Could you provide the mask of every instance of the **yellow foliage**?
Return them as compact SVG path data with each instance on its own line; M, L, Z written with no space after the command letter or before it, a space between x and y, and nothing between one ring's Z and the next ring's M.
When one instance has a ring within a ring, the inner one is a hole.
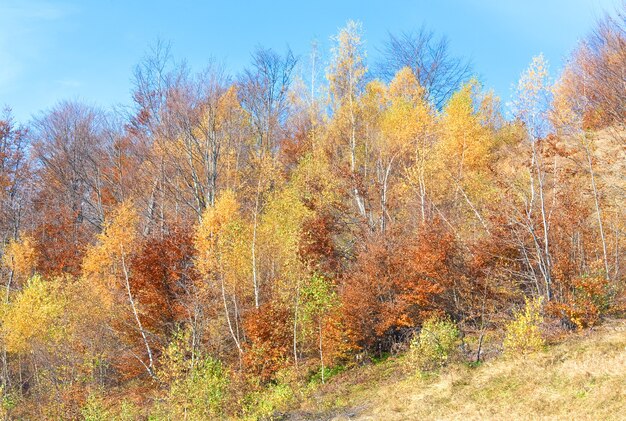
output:
M548 82L549 72L547 61L541 53L540 55L533 57L532 61L528 69L522 75L518 83L518 90L519 96L516 110L524 115L529 112L533 112L533 107L537 102L542 100L542 97L549 86Z
M510 353L518 352L525 353L535 351L541 349L545 343L540 331L540 326L543 321L543 317L541 312L542 308L543 296L535 299L530 299L526 298L525 308L521 311L516 313L514 320L507 324L504 345L505 352Z
M457 350L460 343L460 331L452 321L434 317L425 321L419 334L415 336L411 342L408 354L408 359L411 365L419 370L424 371L440 368L445 365Z
M38 256L35 247L35 242L33 238L28 236L24 236L19 240L12 240L5 246L2 262L4 266L11 270L16 278L28 278L33 272L36 265Z
M424 100L425 94L425 90L419 83L415 75L410 67L404 67L397 73L389 85L389 94L391 98L401 98L406 102L417 104Z
M479 87L476 81L471 81L454 94L446 106L441 122L442 139L440 143L440 153L450 165L449 171L455 177L461 180L467 171L480 171L484 169L488 162L493 143L488 129L481 124L481 118L474 105L474 93Z
M334 39L336 44L332 51L333 57L327 76L330 84L330 90L337 103L341 104L352 100L355 96L367 70L364 63L365 53L363 49L363 42L361 34L362 30L362 26L359 22L349 21L345 28L341 29L339 33Z
M110 216L105 223L103 231L97 237L98 243L88 249L83 262L83 272L87 277L95 275L104 276L117 274L117 266L120 264L121 258L131 251L137 236L138 213L131 202L127 201L119 205Z
M199 271L206 277L215 279L216 276L223 276L227 283L235 283L239 280L247 278L251 265L249 241L249 228L241 218L239 205L234 192L225 189L217 199L215 205L205 210L201 221L197 228L194 242L197 253L196 265Z
M54 341L59 338L63 328L59 325L58 321L63 312L66 300L60 292L57 281L45 281L39 275L35 275L28 282L25 288L19 292L12 302L6 306L5 310L2 314L2 332L7 351L13 353L27 353L37 341L44 342Z
M547 112L551 101L551 92L548 63L542 54L533 58L531 63L527 70L521 75L517 88L516 99L513 104L516 116L523 122L528 133L533 141L546 136L549 129Z
M576 77L570 68L566 68L558 81L552 88L553 97L550 112L550 120L559 134L564 136L580 133L583 129L583 121L586 104L584 100L580 97L580 93L576 91L576 84L574 81Z
M288 186L271 197L263 214L259 231L263 249L269 260L284 268L283 276L299 272L298 248L303 221L313 213L308 209L300 199L299 192L292 186Z
M332 172L331 165L328 158L325 154L316 154L312 153L305 156L300 160L295 170L291 175L290 184L292 188L299 192L302 198L307 201L312 203L316 203L318 208L327 208L337 203L341 200L340 190L340 182L337 178L332 176Z
M408 152L415 147L422 137L425 137L432 125L432 118L425 102L412 103L400 98L393 98L390 106L383 115L381 123L381 129L387 141L386 149L396 153L403 152Z
M493 154L497 145L492 123L498 118L492 94L482 95L479 83L473 80L466 84L450 98L438 123L439 141L436 146L430 165L431 181L432 185L431 194L438 201L453 200L459 210L468 214L467 220L476 222L476 215L481 215L483 206L491 201L494 191L493 175L489 165L495 161Z

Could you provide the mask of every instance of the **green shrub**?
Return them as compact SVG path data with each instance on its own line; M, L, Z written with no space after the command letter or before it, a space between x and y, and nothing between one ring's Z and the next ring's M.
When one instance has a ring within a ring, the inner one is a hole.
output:
M11 419L10 414L13 409L17 406L19 401L17 396L12 391L6 392L3 386L0 386L0 396L2 396L0 399L0 419Z
M175 333L172 341L165 351L162 365L158 371L159 379L169 385L169 389L163 399L155 404L149 419L159 420L164 419L180 419L195 420L218 419L222 418L224 414L224 407L228 392L228 373L219 360L193 352L189 343L190 331L180 331Z
M293 403L302 392L302 386L299 382L296 372L289 368L280 370L277 373L275 381L264 385L258 378L254 379L250 378L250 390L244 398L242 420L274 419L276 412L285 411Z
M408 355L411 365L421 371L427 371L437 369L445 365L453 355L460 344L460 332L454 323L446 319L432 318L424 322L424 323L419 333L411 342Z
M260 390L248 394L245 399L243 419L247 420L266 419L271 419L275 412L286 409L294 398L294 390L290 385L283 383L271 384Z
M141 418L139 414L140 410L135 404L128 400L124 399L119 406L115 419L121 421L131 421L136 420Z
M324 372L324 377L326 381L339 374L347 370L349 368L345 365L338 364L338 365L323 368ZM312 374L309 380L309 384L317 384L322 383L321 378L322 380L322 369L321 367L313 374Z
M113 418L111 414L106 407L101 397L98 393L90 393L84 405L81 409L81 415L85 421L107 421Z
M223 414L222 408L228 382L226 374L220 361L207 357L196 365L184 378L175 380L171 386L168 398L170 416L174 419L202 420L219 418Z
M540 331L540 327L543 322L542 307L543 297L531 299L525 298L525 306L523 310L516 312L512 321L505 326L505 337L503 345L505 353L526 353L535 351L541 349L545 343Z

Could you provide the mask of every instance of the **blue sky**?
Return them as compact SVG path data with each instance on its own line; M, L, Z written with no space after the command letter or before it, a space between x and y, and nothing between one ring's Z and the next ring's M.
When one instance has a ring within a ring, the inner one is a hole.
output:
M103 107L130 103L132 69L157 38L171 42L175 59L185 59L192 69L199 70L213 58L224 62L233 74L247 65L252 50L257 44L283 50L288 43L297 55L307 56L312 39L317 39L323 52L329 49L331 36L351 18L363 22L369 59L374 60L385 33L415 29L424 23L437 32L448 37L454 53L471 57L475 71L505 102L510 99L511 87L534 55L543 52L550 62L553 74L557 73L565 57L605 11L614 11L621 0L426 0L344 1L340 0L276 1L154 1L112 0L58 1L0 0L0 105L10 105L17 120L24 122L63 99L78 99Z

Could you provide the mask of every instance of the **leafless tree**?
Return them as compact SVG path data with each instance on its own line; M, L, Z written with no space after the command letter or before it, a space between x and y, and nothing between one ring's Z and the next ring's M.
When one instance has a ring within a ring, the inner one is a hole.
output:
M259 47L253 52L251 66L244 71L239 80L242 106L249 112L257 133L257 145L260 149L276 153L279 146L278 141L282 127L286 119L288 111L288 93L292 80L293 73L298 60L289 48L283 56L270 49Z
M386 41L381 49L382 58L375 66L374 71L382 80L390 81L398 71L405 67L410 67L420 83L425 89L429 99L438 108L442 108L451 95L465 82L472 76L472 67L469 60L454 56L450 50L449 41L445 36L439 37L425 26L417 30L398 34L389 33Z
M263 172L265 159L276 156L280 147L280 140L289 111L288 94L297 60L289 48L283 57L271 49L259 47L252 53L252 65L244 71L239 80L240 101L243 107L250 116L255 133L256 143L256 157L257 167L254 173L256 183L254 199L253 224L253 237L251 245L252 263L252 277L256 309L260 304L260 289L256 258L258 218L262 205L263 184L266 176Z
M103 184L102 167L105 161L103 157L105 115L101 110L78 102L63 102L34 121L32 134L34 157L41 166L39 174L48 180L47 186L58 190L59 195L71 209L77 224L85 222L99 230L104 220L104 212L102 200L102 188Z
M9 238L17 236L20 226L26 198L27 182L29 178L29 167L26 154L27 146L27 130L15 124L12 117L11 110L7 108L0 118L0 234L2 243L6 242Z
M200 215L207 205L213 205L217 191L218 169L219 158L223 145L226 141L222 127L224 123L220 114L221 100L228 89L228 81L221 66L214 65L209 67L197 77L185 77L169 90L167 102L167 121L176 137L182 141L185 159L173 163L181 175L189 179L184 183L191 187L195 211Z
M583 90L582 94L593 112L590 121L592 126L601 127L618 126L623 130L626 125L626 2L616 16L607 16L600 21L593 32L586 38L574 56L572 69L578 74Z

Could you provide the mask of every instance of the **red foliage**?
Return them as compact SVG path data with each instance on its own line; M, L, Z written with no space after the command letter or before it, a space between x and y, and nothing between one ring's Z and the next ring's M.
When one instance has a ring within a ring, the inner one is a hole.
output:
M363 348L384 351L392 344L388 341L399 334L403 328L411 328L418 325L427 313L439 309L436 300L437 295L450 288L450 279L452 260L455 249L452 236L444 232L439 228L423 227L419 234L414 238L389 234L384 238L376 237L369 240L357 259L354 273L346 279L342 295L344 317L351 337L355 344Z
M258 376L263 381L269 381L278 370L287 366L291 355L293 343L292 320L292 315L289 310L277 303L268 302L256 310L249 311L244 320L244 325L248 339L244 356L244 365L248 371Z
M35 201L35 210L41 213L43 219L35 228L32 234L36 241L37 254L39 258L36 270L44 276L54 276L68 273L77 276L80 272L83 257L87 246L93 233L80 221L80 217L65 204L56 202L47 192L43 192Z
M285 138L281 140L280 159L286 169L294 168L302 157L311 150L310 134L308 131L309 127L298 127L293 135Z
M310 267L321 273L329 275L336 274L340 268L340 256L336 248L335 242L332 235L337 231L337 223L328 211L305 221L302 231L302 235L300 239L299 250L300 258Z
M611 307L610 283L603 276L587 276L573 279L570 286L563 295L558 303L556 301L549 303L548 312L554 316L561 319L562 324L570 328L578 328L580 329L596 325L603 313Z
M132 256L130 264L130 281L131 289L143 328L148 334L148 341L154 355L158 357L167 344L172 333L178 325L190 319L186 306L188 295L197 276L193 264L193 242L191 228L182 226L172 226L164 236L156 235L143 239ZM113 321L115 330L119 333L119 339L130 352L121 352L116 355L113 363L120 376L126 380L146 375L145 369L137 360L137 355L144 361L148 360L147 350L137 327L133 314L128 307L128 299L123 291L119 291L119 305L127 310Z
M447 297L450 305L454 305L456 315L465 323L477 325L483 324L485 315L506 317L506 310L512 301L519 299L519 284L511 281L511 272L521 272L523 259L520 255L520 251L517 245L511 241L506 218L496 217L492 220L491 235L480 237L468 246L469 254L463 263L463 267L456 278L453 297Z
M193 251L193 241L191 229L186 227L176 226L169 229L168 235L146 238L132 260L132 277L131 282L132 288L142 308L143 322L147 329L160 332L169 331L173 328L175 323L185 320L187 315L183 303L185 295L196 276L192 261Z

